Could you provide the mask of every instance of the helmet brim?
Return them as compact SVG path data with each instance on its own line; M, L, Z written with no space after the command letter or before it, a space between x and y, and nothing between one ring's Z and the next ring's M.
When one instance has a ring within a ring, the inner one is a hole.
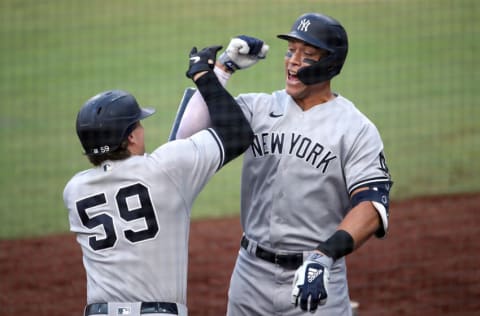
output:
M138 120L141 120L148 117L152 115L157 111L153 108L147 107L149 108L141 108L141 111Z

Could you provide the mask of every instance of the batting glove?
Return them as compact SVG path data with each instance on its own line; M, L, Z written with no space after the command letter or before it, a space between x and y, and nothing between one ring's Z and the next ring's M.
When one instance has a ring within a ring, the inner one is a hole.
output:
M226 50L219 56L219 62L226 66L228 70L232 72L232 73L238 69L245 69L257 63L259 59L264 59L270 47L261 40L253 37L243 35L232 38Z
M191 79L193 79L194 75L200 72L213 70L215 65L216 57L217 52L223 47L221 46L212 46L204 48L198 52L196 47L192 47L190 54L189 68L186 73L186 76Z
M328 296L328 290L329 272L333 263L333 259L327 256L317 253L312 253L296 271L293 283L292 296L292 303L297 307L300 300L300 306L302 310L313 312L316 310L318 305L323 305L326 303Z

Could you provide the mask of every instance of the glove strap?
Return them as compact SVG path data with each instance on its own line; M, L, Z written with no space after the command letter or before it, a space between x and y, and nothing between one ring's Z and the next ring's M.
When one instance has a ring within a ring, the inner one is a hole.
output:
M233 73L240 68L235 64L230 58L226 52L223 52L217 60L227 68L229 72Z
M328 269L330 269L333 264L334 260L330 257L326 255L318 253L313 253L308 256L307 260L315 261Z

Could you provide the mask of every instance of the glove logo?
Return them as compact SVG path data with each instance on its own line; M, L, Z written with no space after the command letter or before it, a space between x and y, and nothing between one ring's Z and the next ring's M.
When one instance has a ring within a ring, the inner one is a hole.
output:
M200 61L200 57L198 56L192 56L194 57L190 57L190 60L194 63L196 63Z
M308 283L312 283L317 277L321 275L323 271L319 269L311 268L311 267L308 269L307 276Z

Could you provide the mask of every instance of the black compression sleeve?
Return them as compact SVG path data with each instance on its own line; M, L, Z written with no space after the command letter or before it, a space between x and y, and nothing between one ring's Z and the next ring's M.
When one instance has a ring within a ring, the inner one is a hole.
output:
M253 132L240 107L234 99L225 89L220 83L215 74L210 71L195 81L196 85L207 105L212 123L212 126L222 141L225 151L225 164L243 153L251 143L253 139Z

